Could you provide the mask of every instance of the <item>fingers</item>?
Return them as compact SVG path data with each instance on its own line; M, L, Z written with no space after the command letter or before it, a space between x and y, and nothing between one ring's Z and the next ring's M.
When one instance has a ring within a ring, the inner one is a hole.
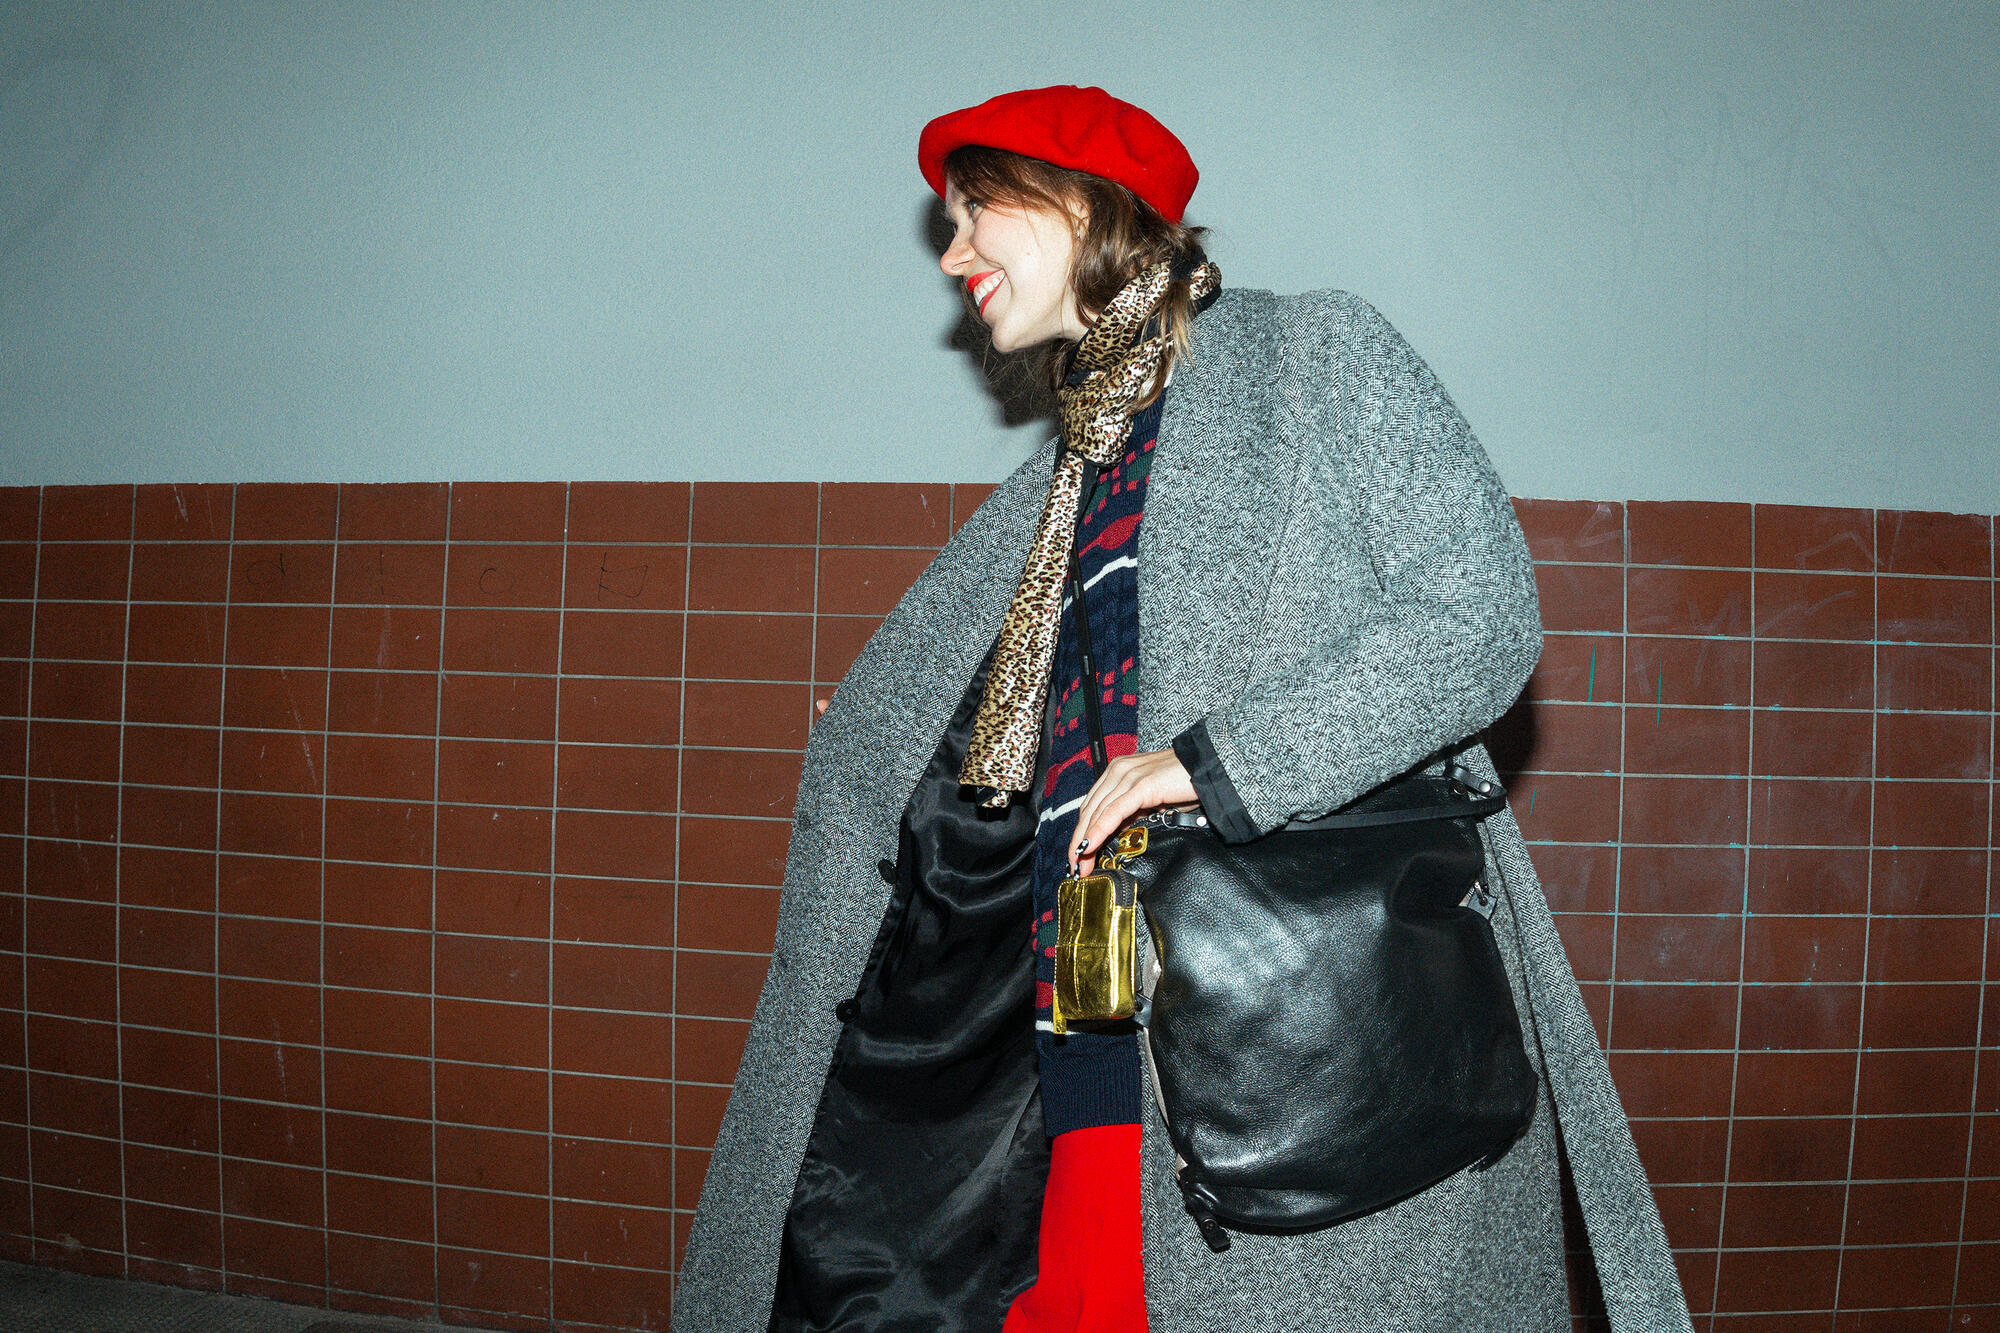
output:
M823 716L829 706L830 700L826 698L815 699L816 715Z
M1078 811L1076 830L1069 853L1070 868L1077 870L1088 863L1089 857L1134 817L1156 807L1197 799L1190 776L1171 749L1123 756L1111 761L1093 786Z

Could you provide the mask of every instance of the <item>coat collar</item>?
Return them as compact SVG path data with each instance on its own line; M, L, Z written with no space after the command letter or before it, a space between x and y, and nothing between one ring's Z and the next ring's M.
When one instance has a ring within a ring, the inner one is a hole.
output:
M1176 663L1171 673L1146 672L1149 688L1168 678L1202 683L1214 698L1167 698L1154 688L1141 711L1141 749L1160 748L1246 678L1279 534L1271 524L1284 513L1294 468L1285 454L1274 388L1278 365L1276 298L1267 291L1225 289L1195 322L1190 356L1177 370L1165 404L1139 537L1141 638L1144 661Z

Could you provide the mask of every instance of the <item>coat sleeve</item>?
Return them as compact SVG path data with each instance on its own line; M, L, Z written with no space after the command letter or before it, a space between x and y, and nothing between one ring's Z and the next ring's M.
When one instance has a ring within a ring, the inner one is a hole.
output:
M1297 813L1332 810L1484 729L1514 702L1540 654L1541 628L1532 564L1510 501L1484 450L1427 365L1371 305L1341 292L1302 297L1289 314L1280 384L1292 418L1292 447L1307 450L1267 618L1285 615L1285 578L1310 577L1311 565L1287 570L1285 563L1348 541L1365 549L1378 595L1346 623L1295 626L1310 648L1287 656L1281 670L1254 672L1242 690L1175 741L1221 834L1234 842L1269 831Z

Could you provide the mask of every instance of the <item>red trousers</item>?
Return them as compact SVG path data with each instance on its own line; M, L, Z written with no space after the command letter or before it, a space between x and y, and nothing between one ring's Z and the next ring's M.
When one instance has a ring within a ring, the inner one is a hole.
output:
M1101 1126L1070 1131L1054 1138L1039 1234L1039 1269L1036 1283L1015 1300L1005 1320L1003 1333L1145 1333L1147 1326L1143 1273L1140 1201L1140 1125Z

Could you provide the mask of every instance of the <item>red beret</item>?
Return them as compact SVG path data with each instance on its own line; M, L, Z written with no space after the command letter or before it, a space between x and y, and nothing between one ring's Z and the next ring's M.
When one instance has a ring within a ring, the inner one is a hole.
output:
M1006 150L1108 179L1126 187L1171 222L1180 222L1199 175L1183 143L1150 114L1095 87L1065 86L1011 92L932 120L921 133L918 151L920 168L927 182L942 197L945 191L944 159L960 146L977 145Z

